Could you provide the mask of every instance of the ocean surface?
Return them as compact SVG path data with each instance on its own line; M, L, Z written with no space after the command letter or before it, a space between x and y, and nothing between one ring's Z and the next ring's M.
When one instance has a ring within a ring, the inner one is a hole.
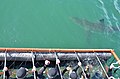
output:
M83 19L85 19L91 22L97 23L100 19L104 19L106 27L112 27L110 26L118 27L119 30L120 28L120 1L118 0L111 0L107 1L103 0L86 0L88 1L82 0L37 0L33 1L29 0L22 1L22 0L17 1L15 0L9 1L11 0L0 1L0 46L3 47L33 47L54 48L110 48L119 49L119 39L120 41L119 31L117 31L117 34L109 33L103 33L101 30L101 33L97 33L97 31L93 30L95 32L90 34L91 33L83 28L86 26L82 26L75 23L71 18L72 17L77 17ZM92 28L94 27L89 27Z
M33 0L1 0L0 3L0 47L20 47L24 48L24 47L45 48L80 48L78 49L87 48L92 48L103 49L101 48L108 49L106 48L114 49L118 56L120 57L120 0ZM74 17L79 18L76 20L73 18ZM80 23L82 22L83 24ZM99 26L101 27L96 27ZM100 29L103 28L105 29Z

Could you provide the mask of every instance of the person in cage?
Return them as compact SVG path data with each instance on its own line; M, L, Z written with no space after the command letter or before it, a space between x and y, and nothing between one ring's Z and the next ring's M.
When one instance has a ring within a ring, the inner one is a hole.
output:
M54 68L49 68L48 73L47 72L48 79L61 79L61 75L63 74L60 74L60 70L59 69L58 64L60 64L60 61L57 57L56 62L56 64Z
M106 68L107 74L110 79L114 79L113 75L113 71L114 65L112 63L109 68L107 65ZM106 76L105 78L107 79Z
M34 76L27 77L28 73L27 74L28 70L28 69L24 67L19 67L21 68L17 70L16 77L18 79L34 79ZM35 68L34 66L32 70L35 71L36 71ZM36 72L36 74L37 74L37 73Z
M5 79L9 79L10 77L10 75L7 67L4 67L3 69L3 73L2 73L3 75L5 71Z
M3 73L5 70L5 79L32 79L34 78L30 77L27 78L26 75L28 71L28 69L23 67L22 67L19 69L18 70L16 74L16 78L14 78L10 77L9 71L7 67L4 67L3 69ZM31 69L33 70L35 69ZM34 71L32 71L32 72L33 72Z
M32 73L35 72L36 79L45 79L44 75L43 77L43 72L44 72L48 64L49 66L50 62L51 61L45 60L45 63L43 67L37 72L36 68L37 67L33 66ZM27 72L26 68L22 67L17 71L16 75L17 79L34 79L34 74L31 76L30 77L26 77L26 72Z
M85 77L88 79L90 79L90 69L92 69L92 65L86 65L83 73L83 70L81 73L81 79L85 79Z
M45 79L45 75L44 77L43 73L46 69L47 67L50 63L50 61L46 60L45 59L45 63L43 67L38 71L38 76L37 74L38 78L39 79Z
M67 71L71 71L72 69L70 65L69 65L63 69L62 74L64 78L65 79L69 79L64 75Z
M81 66L81 62L78 62L78 63L73 69L69 66L64 69L62 73L63 77L65 73L67 71L69 71L69 79L79 79L77 72L78 68ZM67 77L66 79L68 79Z
M104 79L101 73L102 72L96 71L94 75L93 74L92 79Z

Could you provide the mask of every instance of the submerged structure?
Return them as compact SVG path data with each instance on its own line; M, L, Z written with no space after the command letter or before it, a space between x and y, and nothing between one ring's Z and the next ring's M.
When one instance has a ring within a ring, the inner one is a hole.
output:
M16 61L17 65L18 65L18 62L21 62L18 68L21 66L22 66L21 63L26 62L31 62L34 67L36 65L35 61L40 62L40 63L45 60L49 60L55 62L56 58L58 58L61 62L62 64L63 62L63 66L61 63L60 66L63 67L66 65L71 63L76 64L76 60L77 62L81 62L82 64L81 68L83 67L82 71L84 71L85 66L88 65L93 65L91 66L95 67L99 66L103 72L104 74L105 72L107 79L108 77L108 76L103 64L105 64L108 59L113 56L116 60L117 61L116 63L112 63L112 64L114 67L115 68L119 68L119 66L117 67L114 66L114 64L120 64L119 58L118 57L114 51L113 49L53 49L37 48L0 48L0 61L3 62L4 62L4 67L8 66L9 68L13 65L16 66L14 65ZM13 62L14 63L11 64L9 62ZM30 66L29 64L26 66ZM8 65L7 63L8 63L9 63ZM93 71L92 73L94 73Z
M39 61L47 59L48 60L52 60L54 61L56 57L56 54L59 59L64 61L65 60L71 61L72 60L78 60L78 59L84 63L86 63L83 61L91 61L90 63L94 62L93 61L95 62L96 58L96 55L101 61L102 62L106 61L113 55L118 62L119 59L115 53L114 50L110 49L53 49L37 48L0 48L0 61L3 61L5 58L6 56L6 60L9 61L31 61L31 59L33 56L34 55L36 60ZM97 64L95 63L93 63L93 64Z

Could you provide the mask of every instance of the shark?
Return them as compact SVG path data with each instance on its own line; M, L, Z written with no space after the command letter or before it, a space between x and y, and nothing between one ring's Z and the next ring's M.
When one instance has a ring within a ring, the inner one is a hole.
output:
M71 17L72 20L77 24L81 26L83 26L84 29L88 31L94 33L92 32L97 33L109 33L118 32L119 31L120 33L120 29L118 27L114 26L110 26L110 27L106 25L105 24L105 20L103 19L101 19L97 22L90 22L89 20L85 19L81 19L77 17Z
M92 34L97 34L98 37L100 35L101 37L101 35L106 38L110 40L111 41L116 43L120 38L119 33L120 35L120 28L116 26L110 26L106 25L105 20L103 19L101 19L96 22L92 22L86 19L82 19L77 17L71 17L71 18L75 24L76 23L78 26L79 24L81 28L85 30L86 34L86 42L87 42L91 43L91 39L92 40L94 35ZM116 38L118 39L115 39ZM115 40L117 41L114 41Z

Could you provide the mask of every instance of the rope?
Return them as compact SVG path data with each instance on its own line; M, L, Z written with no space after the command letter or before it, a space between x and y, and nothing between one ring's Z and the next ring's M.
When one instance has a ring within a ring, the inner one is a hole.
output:
M12 72L11 75L15 74L13 75L17 74L13 71L16 71L14 70L16 66L15 65L16 57L12 64L10 64L9 68L11 69L8 71ZM13 68L13 69L12 70L12 68Z
M1 62L0 66L4 65L3 64L3 62Z
M63 79L62 73L60 67L59 63L58 65L57 63L60 74L61 79ZM56 52L55 53L56 59L58 59Z
M22 65L26 66L27 61L28 63L29 58L28 58L24 61L22 61L18 67L19 69ZM16 57L15 60L16 62Z
M40 55L42 56L43 60L46 60L41 51ZM49 54L51 50L52 49L49 49Z
M117 79L112 76L107 79ZM119 78L118 77L118 79L119 79Z
M42 56L43 60L46 60L43 55L42 53L39 54Z
M32 61L33 67L35 67L34 63L34 59L35 57L32 51L31 50L32 57ZM36 75L34 70L34 79L36 79Z
M4 59L5 57L4 61L5 59L4 66L5 68L6 66L6 55L7 57L6 52L5 50ZM5 72L4 70L3 79L5 79Z
M96 54L95 52L94 52L97 59L101 67L105 74L107 78L108 79L109 79L109 75L108 77L107 73L104 68L99 58Z
M85 79L87 79L86 74L84 71L83 67L81 66L80 66L84 75ZM76 52L75 52L78 62L80 62L80 60Z
M25 61L22 61L18 68L20 68L24 62Z
M11 68L14 64L15 66L16 57L12 64L10 64L9 68Z
M115 67L114 64L119 64L118 61L116 63L112 63L111 66L116 69L120 69L120 66Z
M24 64L25 67L27 63L28 62L29 58L27 58Z

